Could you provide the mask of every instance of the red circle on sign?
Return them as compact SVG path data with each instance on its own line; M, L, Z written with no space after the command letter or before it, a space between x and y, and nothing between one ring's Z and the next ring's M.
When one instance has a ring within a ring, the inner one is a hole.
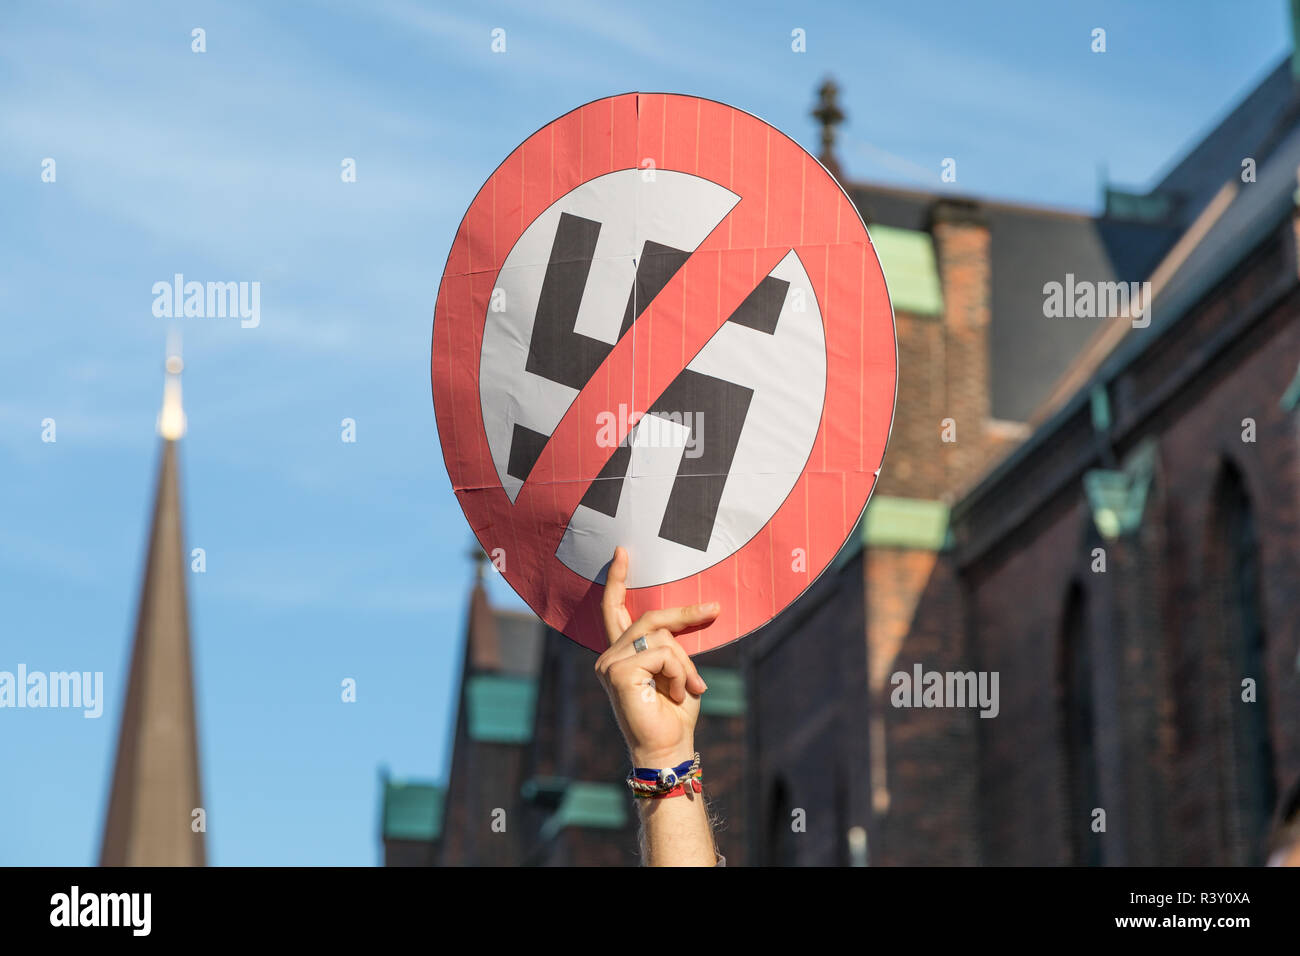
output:
M566 114L532 135L501 164L474 198L452 244L435 306L431 366L434 405L443 453L455 493L477 539L517 593L546 623L594 651L607 646L599 609L603 587L573 570L555 555L577 506L614 451L590 426L626 396L632 408L649 409L763 279L793 250L806 273L822 320L825 345L825 391L821 417L803 470L771 518L739 548L703 570L653 586L629 588L626 603L633 620L649 609L718 600L722 612L710 626L678 637L689 654L715 648L755 631L792 603L826 569L860 520L879 472L892 422L898 372L893 315L881 268L857 209L827 170L791 139L749 113L712 101L684 95L631 93L595 101ZM738 201L645 306L630 334L621 337L577 391L511 500L489 447L479 383L485 328L502 267L529 226L560 200L599 177L625 170L680 172L709 181L735 194Z

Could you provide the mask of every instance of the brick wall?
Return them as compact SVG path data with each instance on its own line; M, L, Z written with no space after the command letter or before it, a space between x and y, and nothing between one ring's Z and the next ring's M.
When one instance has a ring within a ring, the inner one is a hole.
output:
M975 833L976 760L975 737L976 710L897 708L891 703L891 675L902 670L910 675L917 662L926 671L970 671L964 644L961 595L950 559L930 551L879 547L866 552L865 564L869 662L870 780L873 809L870 842L872 865L972 865L978 861Z
M899 371L895 415L884 464L875 493L917 498L938 499L947 487L945 455L940 452L940 422L949 415L945 383L947 333L942 318L897 312L895 316ZM959 422L958 437L964 437Z
M932 212L932 229L945 304L945 405L943 418L953 418L957 424L957 442L939 444L938 449L946 468L943 492L948 493L965 485L981 471L989 455L986 430L990 414L989 329L991 314L991 280L990 233L973 204L939 201Z
M1168 524L1177 524L1187 556L1179 569L1184 579L1170 583L1179 595L1172 603L1172 628L1186 637L1176 645L1174 666L1189 688L1207 688L1198 701L1194 690L1185 695L1184 705L1194 713L1179 724L1177 776L1180 790L1188 795L1182 815L1189 827L1179 849L1183 859L1230 862L1230 848L1221 846L1213 821L1224 814L1223 795L1208 787L1218 772L1211 764L1218 749L1205 735L1220 723L1214 707L1238 706L1241 674L1229 673L1225 661L1205 659L1223 622L1213 577L1213 491L1224 460L1231 460L1241 472L1255 512L1260 539L1261 597L1267 655L1267 701L1279 787L1284 787L1300 773L1300 712L1295 661L1300 650L1300 632L1297 628L1300 564L1297 560L1297 422L1294 413L1284 412L1277 404L1300 362L1300 297L1293 296L1277 308L1231 374L1213 374L1202 393L1193 397L1161 438L1171 500L1179 503ZM1243 417L1257 420L1257 442L1241 442Z
M976 669L999 672L1000 712L996 719L978 719L975 725L979 754L978 795L980 851L982 862L992 865L1050 865L1070 862L1068 827L1086 827L1086 820L1067 821L1067 778L1062 745L1059 637L1069 584L1086 572L1086 522L1090 521L1085 504L1078 500L1034 529L1035 535L1026 544L970 583L970 659ZM1086 595L1090 581L1083 578Z
M864 556L864 628L869 660L869 734L872 750L869 772L873 811L868 834L872 864L971 864L979 858L975 833L975 712L940 709L900 709L890 705L891 674L920 662L925 670L968 671L963 636L964 622L960 586L950 562L932 551L869 547ZM876 493L914 498L950 500L984 468L992 455L1004 453L1009 441L990 432L989 334L991 291L990 234L974 204L939 201L931 212L931 226L944 300L944 315L938 319L899 314L896 322L899 346L899 396L891 442ZM943 420L955 421L956 442L942 441Z
M866 725L866 650L863 638L863 571L861 554L839 570L826 572L784 614L741 644L749 691L747 798L751 822L748 860L751 864L842 865L848 861L847 836L849 828L869 824L868 763ZM802 832L792 830L795 811L802 811Z
M1111 385L1115 427L1103 437L1068 428L1040 447L1005 483L958 513L963 573L970 596L970 652L980 668L1001 670L1002 716L978 722L980 834L983 861L994 864L1070 863L1068 829L1087 822L1069 819L1060 701L1061 629L1065 595L1073 581L1082 584L1087 601L1101 806L1107 811L1107 831L1098 835L1106 864L1210 864L1259 857L1234 828L1230 730L1235 708L1243 707L1223 605L1221 541L1216 535L1215 491L1227 459L1240 470L1256 519L1266 662L1262 679L1277 787L1285 787L1300 771L1297 598L1297 497L1300 493L1296 416L1278 405L1300 362L1300 295L1295 288L1294 245L1278 236L1254 253L1153 349L1132 361ZM1121 458L1143 440L1157 443L1159 466L1140 529L1105 546L1107 573L1090 570L1091 548L1099 544L1080 481L1085 467L1100 467L1108 445ZM1257 442L1242 442L1242 418L1256 420Z

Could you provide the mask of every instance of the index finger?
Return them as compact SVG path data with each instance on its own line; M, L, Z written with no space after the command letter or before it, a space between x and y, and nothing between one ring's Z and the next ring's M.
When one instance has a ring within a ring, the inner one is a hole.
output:
M616 547L614 555L608 569L604 593L601 604L603 620L609 643L613 644L621 635L625 629L620 617L625 601L628 564L628 554L624 548Z
M637 636L659 629L664 629L676 633L691 627L710 623L718 614L721 607L715 602L671 608L663 608L649 611L627 628L621 636L625 637L629 635Z

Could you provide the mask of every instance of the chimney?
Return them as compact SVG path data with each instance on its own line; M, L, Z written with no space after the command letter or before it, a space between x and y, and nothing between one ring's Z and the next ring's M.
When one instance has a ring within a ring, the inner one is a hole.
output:
M989 228L977 204L967 199L938 199L931 209L930 220L944 304L945 404L944 417L955 420L957 441L942 446L946 462L945 486L951 495L977 477L988 455L984 432L991 415L990 388L991 258Z

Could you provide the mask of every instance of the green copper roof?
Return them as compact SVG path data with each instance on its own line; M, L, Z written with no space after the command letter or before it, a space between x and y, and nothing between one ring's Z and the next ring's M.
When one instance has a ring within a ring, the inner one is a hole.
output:
M566 827L583 827L603 829L619 829L626 825L628 818L628 803L632 798L624 785L607 783L573 782L566 789L558 810L543 825L541 833L543 839L551 839Z
M949 508L943 502L876 495L872 497L867 509L861 532L863 544L870 547L895 547L939 551L949 544Z
M729 717L742 716L746 709L745 686L742 674L735 669L712 667L698 667L700 675L708 686L708 690L701 696L701 710L703 714Z
M1154 193L1143 194L1114 189L1105 188L1105 208L1107 216L1131 221L1150 222L1161 222L1171 215L1173 201L1170 195L1163 193Z
M445 790L437 785L394 781L386 781L384 785L382 830L384 839L413 840L431 842L440 837L445 799Z
M535 681L529 678L503 675L476 675L469 678L466 687L469 736L474 740L497 743L524 743L531 739L536 691Z
M908 230L874 224L869 227L870 237L881 263L894 309L922 315L940 315L943 311L943 298L931 234L927 232Z

